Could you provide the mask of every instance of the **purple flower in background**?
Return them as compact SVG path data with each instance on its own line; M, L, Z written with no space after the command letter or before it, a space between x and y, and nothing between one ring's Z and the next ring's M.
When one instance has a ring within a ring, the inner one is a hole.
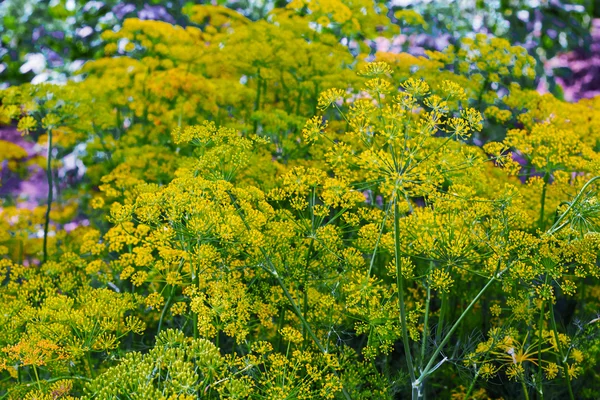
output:
M116 18L120 20L124 19L127 15L135 11L135 7L133 4L121 3L112 8L112 12L115 14Z
M50 49L47 49L45 56L46 56L46 60L50 68L55 68L64 65L64 61L62 57L57 53Z
M145 20L159 20L171 23L175 23L175 19L169 14L163 6L152 6L145 4L143 9L138 12L138 18Z
M594 19L591 32L592 40L588 50L582 49L578 49L558 56L548 61L546 65L547 69L561 70L566 72L556 77L556 79L563 89L565 100L570 101L577 101L583 98L591 98L600 94L600 19ZM542 92L547 92L548 89L543 86L537 89Z
M47 197L48 189L47 180L43 168L29 167L29 175L27 179L22 179L16 174L12 173L6 168L0 168L2 185L0 187L0 197L15 200L20 199L19 205L22 207L33 208L40 204L41 201ZM0 140L11 142L25 149L28 154L28 158L38 155L43 154L44 150L40 146L25 140L15 128L7 127L2 127L0 130Z

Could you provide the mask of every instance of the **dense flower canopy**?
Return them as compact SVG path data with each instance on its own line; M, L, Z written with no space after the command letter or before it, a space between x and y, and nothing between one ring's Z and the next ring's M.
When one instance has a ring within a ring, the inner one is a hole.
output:
M9 399L176 399L215 398L297 399L494 398L597 398L600 288L600 97L572 103L532 90L537 61L524 49L502 38L479 34L465 37L445 49L419 55L371 50L368 40L396 35L402 27L427 24L419 14L409 11L392 17L385 6L367 1L294 1L256 21L221 5L188 6L188 26L132 18L102 34L104 56L90 61L65 84L25 84L0 91L0 123L16 129L48 153L33 158L21 145L0 139L0 161L12 177L42 170L48 179L48 198L38 207L24 207L20 198L5 198L0 212L0 394ZM67 158L76 155L86 168L83 178L64 186L59 172Z

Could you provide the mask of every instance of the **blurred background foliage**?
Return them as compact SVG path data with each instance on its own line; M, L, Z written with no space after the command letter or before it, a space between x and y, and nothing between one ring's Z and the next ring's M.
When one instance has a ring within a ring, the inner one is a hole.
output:
M17 84L31 81L38 82L61 79L80 66L83 62L103 55L103 47L100 35L106 29L118 29L126 18L137 18L145 20L159 20L184 26L188 25L189 21L184 11L194 4L183 0L169 1L119 1L115 0L97 1L75 0L7 0L0 3L0 42L1 78L4 86ZM276 2L266 1L243 1L218 1L218 5L225 5L242 13L252 19L259 19L272 9Z
M557 82L573 84L573 78L577 73L568 62L547 62L560 54L578 51L577 61L592 57L593 37L591 31L594 18L600 17L600 0L594 0L472 0L393 0L375 2L387 9L388 17L394 17L402 29L393 42L401 46L400 50L416 54L428 50L439 50L477 33L484 33L507 39L514 45L522 45L537 61L537 80L532 83L561 97L563 92ZM108 28L118 29L126 18L159 20L183 26L189 25L188 13L192 5L208 2L164 1L121 1L113 0L95 1L73 0L5 0L0 5L0 85L5 87L26 82L62 81L87 60L103 56L103 45L99 34ZM287 6L286 0L217 0L210 4L228 7L239 12L251 20L263 19L274 8ZM415 11L422 17L421 22L415 24L414 15L406 11ZM372 53L382 44L373 39ZM580 92L576 97L588 97Z

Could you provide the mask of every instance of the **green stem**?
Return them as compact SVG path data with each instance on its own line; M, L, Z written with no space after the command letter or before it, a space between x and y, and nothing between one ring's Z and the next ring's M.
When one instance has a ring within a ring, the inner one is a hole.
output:
M341 109L336 103L332 103L334 107L340 114L346 122L348 124L350 124L350 120L348 118Z
M464 400L468 400L470 395L472 392L478 379L480 372L480 370L477 370L476 374L471 383L465 395Z
M464 400L468 400L470 395L471 394L480 375L481 370L480 368L475 370L477 371L465 395ZM485 354L485 355L481 364L484 364L489 358L490 354L489 349ZM492 344L490 348L490 349L494 347L496 343L496 337L492 335ZM476 364L475 367L476 368Z
M415 375L409 340L406 319L406 314L404 298L404 282L400 260L401 251L400 246L400 230L399 226L400 214L397 198L394 201L394 230L395 252L395 264L397 281L398 299L400 314L400 319L404 349L407 365L411 379L411 382L415 382ZM413 393L415 389L413 386Z
M587 187L597 180L599 180L600 176L595 176L588 181L582 188L573 201L569 203L569 207L561 215L547 232L546 235L551 235L563 228L567 223L563 221L566 217L575 204L577 204L580 199L584 194Z
M520 380L522 388L524 394L524 398L525 400L529 400L530 399L527 387L526 388L525 381L522 373L520 379Z
M491 277L484 287L479 292L462 313L443 339L434 352L425 368L417 380L413 385L420 385L427 376L434 371L434 363L439 354L443 351L444 347L450 339L452 334L456 330L463 320L480 298L484 294L494 281L502 276L507 269L505 269Z
M447 306L447 297L446 293L442 292L441 294L441 298L440 313L438 324L436 330L436 342L440 342L440 341L442 337L445 319L446 310Z
M48 138L47 161L47 178L48 188L47 203L47 207L45 215L44 231L43 244L43 263L47 262L48 256L47 244L48 240L48 234L50 218L51 206L53 199L53 181L51 161L52 161L52 131L50 128L47 133Z
M380 241L384 231L389 212L390 212L391 208L391 204L390 202L384 215L378 235L376 239L372 255L370 258L369 268L367 276L370 278L375 263L375 259Z
M303 279L302 287L303 297L303 314L307 316L308 310L308 292L307 288L308 276L308 272L310 264L310 258L311 260L314 244L314 239L311 239L308 251L305 268ZM307 332L303 331L304 340L306 340L306 333Z
M38 372L36 367L35 364L33 364L33 368L36 380L37 385L39 390L42 391L41 383L40 382Z
M167 310L170 305L171 302L175 291L175 286L173 286L170 294L166 301L162 311L161 314L158 324L157 331L157 335L161 332L163 320Z
M89 370L91 379L94 379L94 369L93 371L91 356L90 351L87 351L86 354L86 363Z
M198 339L199 335L198 326L198 316L195 312L192 319L193 325L193 337L194 339Z
M280 333L284 325L285 321L285 316L286 308L282 305L281 310L279 317L278 326L277 332L278 334L277 346L276 347L278 351L281 351L282 341L283 338L281 333Z
M424 323L422 343L421 354L421 364L424 362L426 349L426 345L429 332L428 331L428 325L430 305L431 293L431 289L428 285L427 292L426 305L424 319Z
M427 291L425 308L424 323L423 333L421 349L420 366L420 370L422 370L423 364L425 360L426 345L428 336L428 326L429 314L431 294L431 289L430 285L427 285ZM429 270L430 272L433 267L433 261L431 261ZM428 273L429 276L429 271Z
M551 324L559 354L559 363L563 368L563 374L565 378L565 381L567 385L570 400L575 400L571 384L569 373L568 365L564 356L564 353L560 341L555 319L554 310L552 306L549 306L551 318Z
M543 321L545 305L545 301L543 299L540 308L540 313L538 323L538 368L537 381L536 383L538 395L541 400L543 400L543 388L542 381L543 377L542 370L542 347L543 339L542 341L543 331ZM545 279L545 284L548 284L550 275L546 274Z
M540 229L544 230L544 220L545 206L547 187L549 179L549 174L550 173L546 172L543 179L544 181L542 189L540 204L541 204L540 209L540 213L539 218L538 225Z

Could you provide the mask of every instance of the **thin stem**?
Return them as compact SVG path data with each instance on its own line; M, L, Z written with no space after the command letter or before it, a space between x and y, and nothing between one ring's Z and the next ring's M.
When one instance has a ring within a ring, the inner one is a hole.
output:
M545 305L545 301L543 299L540 308L540 313L538 323L538 368L537 381L536 383L538 395L541 400L543 400L543 388L542 381L543 377L542 372L542 347L543 339L542 341L543 331L543 321ZM545 284L548 284L550 275L546 274L545 279Z
M478 379L480 373L480 369L478 370L477 370L476 374L471 382L471 383L465 395L464 400L468 400L470 395L472 392Z
M282 305L279 317L277 332L278 334L277 345L276 347L278 351L281 351L282 340L283 338L281 332L282 329L284 325L286 308Z
M41 383L40 382L38 372L36 367L35 364L33 364L33 368L36 380L37 385L39 390L42 391Z
M193 313L192 321L193 325L193 338L196 339L199 337L198 320L198 315L197 313ZM199 286L199 281L198 270L193 280L194 284L194 285L197 289Z
M311 258L313 254L314 244L314 238L311 238L308 250L307 251L302 284L301 289L303 293L303 315L308 315L308 289L307 291L308 276L310 265ZM315 222L314 207L316 202L316 198L315 187L313 187L310 202L311 226L311 236L314 237L316 236L315 231ZM305 345L306 339L306 332L303 328L303 335L304 341L303 345Z
M465 395L464 400L468 400L470 395L472 392L474 388L479 376L480 376L481 368L477 369L475 364L474 364L476 371L476 373ZM490 350L488 350L485 354L482 364L486 362L487 362L488 359L490 355ZM496 343L496 337L492 335L492 344L490 347L490 349L494 347Z
M554 314L554 310L552 306L550 306L551 324L559 354L559 363L563 368L563 373L567 386L570 400L575 400L571 385L568 366L565 359L558 332L557 328Z
M275 270L272 270L271 273L276 279L278 284L281 288L295 313L298 317L311 338L320 351L326 354L327 352L325 348L322 345L302 313L302 312L291 295L288 289L283 280Z
M53 199L53 184L52 167L51 163L52 159L52 131L50 128L47 133L48 138L47 161L47 178L48 188L47 203L47 207L45 215L44 231L43 244L43 263L47 262L48 256L48 252L47 247L49 224L50 218L51 206Z
M341 115L348 125L350 122L346 115L343 112L339 106L334 102L335 103L332 103L334 107Z
M304 273L302 286L303 298L303 314L307 316L308 310L308 292L307 288L308 276L308 272L312 255L314 244L314 239L311 239L307 255L305 269ZM306 332L303 332L304 341L306 339Z
M539 218L538 225L542 231L545 227L544 226L544 220L545 206L547 187L549 179L549 174L550 173L546 172L543 179L544 183L543 184L540 203L541 204L540 209L540 213Z
M171 302L175 291L175 286L173 286L170 294L166 301L160 316L157 329L157 335L161 332L163 320L167 310L170 305Z
M397 281L398 299L400 314L400 320L402 332L402 336L406 360L409 371L411 382L415 382L415 375L413 362L411 353L406 320L406 314L404 298L404 282L400 260L400 227L399 229L400 212L397 199L397 196L394 202L394 230L395 252L395 264Z
M436 330L436 343L440 341L442 336L444 325L446 311L447 305L447 297L446 293L442 292L441 295L440 315L439 317L438 324Z
M525 381L523 375L524 374L521 374L521 378L520 380L522 388L524 395L525 400L529 400L530 399L527 387L526 388Z
M82 381L91 382L92 380L86 377L74 375L72 376L60 376L52 378L46 379L43 381L47 384L55 382L62 380L78 380ZM1 394L0 399L10 398L8 397L11 396L11 391L10 389L2 395ZM35 382L31 383L23 384L24 387L30 387L34 385L38 386L38 382ZM3 380L4 383L7 380ZM21 383L20 379L18 383Z
M372 255L370 258L370 261L369 268L367 276L370 278L374 266L375 260L375 258L385 226L388 216L389 212L391 208L391 203L389 203L389 205L384 215L378 235L376 239Z
M442 341L437 347L434 353L423 371L422 371L420 376L414 384L420 384L432 371L436 359L450 339L451 336L458 327L467 314L478 301L480 297L484 294L494 281L502 276L507 269L507 268L493 275L486 284L475 297L463 312L448 332Z
M578 202L585 192L588 186L594 182L600 179L600 176L595 176L588 181L582 188L573 201L569 203L569 207L561 215L547 232L546 235L551 235L563 228L569 222L563 222L563 221L570 211Z
M94 378L94 369L93 371L91 356L90 351L87 351L86 354L86 358L85 358L87 366L90 372L90 376L93 380Z
M420 366L420 370L422 370L423 364L425 360L425 355L428 331L429 309L430 309L431 289L430 285L427 285L427 291L425 309L424 322L422 342L421 349ZM433 266L433 261L431 261L429 270L430 272Z

